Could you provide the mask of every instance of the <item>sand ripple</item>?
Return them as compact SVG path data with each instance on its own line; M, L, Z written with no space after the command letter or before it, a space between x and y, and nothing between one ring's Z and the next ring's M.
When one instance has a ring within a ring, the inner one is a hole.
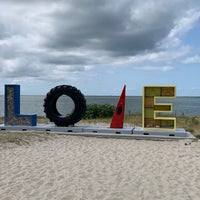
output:
M153 200L157 199L162 200L198 200L200 196L200 142L192 142L185 145L186 141L168 141L164 142L158 141L151 141L115 139L104 139L64 136L59 136L51 140L37 142L27 146L18 146L14 148L4 149L0 150L0 200L48 200L52 199L61 200L84 200L88 199L95 200L130 200L134 199Z

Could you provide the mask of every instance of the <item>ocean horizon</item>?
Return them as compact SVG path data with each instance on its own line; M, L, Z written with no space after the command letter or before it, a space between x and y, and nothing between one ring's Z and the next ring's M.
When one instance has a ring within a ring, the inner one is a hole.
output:
M169 103L173 104L172 110L173 109L172 115L176 116L184 115L187 116L193 116L200 115L200 96L179 96L175 98L172 98L158 99L157 103ZM21 95L20 100L20 113L23 114L36 114L39 116L45 116L44 110L43 107L44 99L46 95ZM142 96L126 96L126 102L125 113L128 114L141 114L142 112ZM119 97L120 96L85 96L86 100L86 104L105 104L116 105L118 101ZM68 99L64 98L61 97L57 106L66 113L70 113L74 106L72 101L68 96ZM4 95L0 95L0 117L4 116Z

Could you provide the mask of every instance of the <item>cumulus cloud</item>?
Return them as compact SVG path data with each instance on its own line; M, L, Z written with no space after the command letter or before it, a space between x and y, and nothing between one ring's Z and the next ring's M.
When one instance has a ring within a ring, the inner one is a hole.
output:
M174 23L175 24L174 28L170 31L169 36L170 37L175 37L180 34L182 34L188 31L193 28L193 27L196 22L200 17L200 10L190 9L192 10L189 10L185 12L185 16L181 16L181 18L176 19Z
M180 45L179 33L189 30L199 18L200 14L194 7L199 4L197 0L192 0L188 1L178 0L161 1L153 0L144 2L137 0L104 0L100 1L96 0L62 0L54 1L36 0L32 1L18 0L8 0L1 3L0 22L0 65L1 77L35 77L38 79L52 79L59 76L71 78L78 78L77 73L86 73L93 67L85 67L100 64L113 64L118 62L122 63L148 60L153 61L164 61L169 60L169 57L175 58L180 57L186 52L185 48L179 47L179 51L173 56L166 51L170 43ZM144 67L140 69L165 71L172 70L174 67L160 65L161 67L152 68ZM52 72L48 76L47 72ZM73 75L68 76L69 72Z
M200 55L194 55L196 56L186 58L183 62L185 64L190 64L194 63L195 64L199 64L200 62Z
M89 0L82 2L75 0L67 4L61 9L56 10L50 15L54 19L53 24L54 30L45 43L49 47L62 50L63 49L84 51L84 49L89 49L93 51L98 51L99 54L106 53L112 56L130 56L147 50L151 50L155 48L157 43L168 35L174 24L174 18L177 14L176 4L180 6L177 1L168 1L166 5L162 0L162 4L155 1L147 1L147 2L123 0L115 1L104 1L98 2ZM182 9L179 6L179 13Z
M172 66L144 66L140 67L132 67L136 70L151 71L158 71L165 72L169 71L174 70L174 67Z

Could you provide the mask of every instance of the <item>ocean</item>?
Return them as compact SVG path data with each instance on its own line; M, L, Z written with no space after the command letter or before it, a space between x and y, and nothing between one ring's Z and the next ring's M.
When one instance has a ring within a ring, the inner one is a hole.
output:
M200 115L200 97L175 97L177 98L163 99L156 102L171 103L173 104L173 115L180 116L178 115L193 116ZM20 113L23 114L36 114L39 116L45 116L43 105L45 96L41 95L23 95L19 98L21 98L20 103ZM125 110L126 114L141 114L142 112L142 97L140 96L127 96L126 99L126 106ZM107 104L116 105L118 101L119 97L117 96L85 96L87 104ZM61 114L66 113L64 114L70 113L74 106L72 101L69 97L66 101L66 98L59 98L58 104L57 107L59 111L62 110ZM4 116L4 96L0 94L0 117Z

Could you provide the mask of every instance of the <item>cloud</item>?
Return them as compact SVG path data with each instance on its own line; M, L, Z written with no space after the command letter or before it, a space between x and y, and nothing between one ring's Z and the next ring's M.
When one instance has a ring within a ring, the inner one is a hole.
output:
M141 66L139 67L134 67L132 68L136 70L149 71L158 71L165 72L169 71L174 70L174 67L172 66Z
M77 79L80 73L88 73L94 65L113 65L118 63L122 64L128 62L134 64L140 62L163 62L183 56L187 53L188 48L180 46L180 42L179 34L192 28L195 23L199 18L199 11L193 8L198 5L198 1L193 0L185 2L178 0L161 1L153 0L144 2L137 0L104 0L100 1L96 0L62 0L54 1L36 0L32 1L18 0L8 0L1 3L0 22L0 76L9 78L18 77L23 77L37 78L37 80L50 79ZM173 69L168 63L160 64L159 67L144 67L147 66L158 66L158 65L145 64L140 70L153 70L168 71ZM168 48L172 48L176 41L179 46L172 50L173 53L169 53Z
M140 55L136 55L129 58L126 62L129 63L135 64L147 62L155 62L153 63L160 62L165 62L177 59L188 54L186 53L189 53L190 49L189 47L179 47L176 49L171 49L171 51L161 50L163 51L154 52L144 53ZM123 62L125 62L124 60Z
M111 56L131 56L147 50L151 50L155 48L157 43L168 35L173 26L174 21L173 20L177 13L177 9L175 9L176 4L181 5L174 1L169 1L167 4L163 5L154 1L148 2L123 0L115 1L100 1L102 2L88 0L83 3L76 1L68 1L69 3L64 5L63 9L57 9L50 15L54 19L53 23L54 31L49 35L50 39L48 37L45 46L62 50L72 50L72 51L88 49L92 51L96 51L100 54L108 54Z
M0 34L0 40L4 39L4 38L8 37L8 33L6 32L6 28L4 24L4 23L1 22L0 25L0 31L1 29Z
M200 62L200 55L194 55L196 56L186 58L183 62L185 64L199 64Z
M187 11L186 10L185 16L181 16L183 17L176 19L178 20L175 20L174 24L175 24L174 28L170 31L169 36L170 37L175 37L180 34L182 34L188 31L193 28L194 24L199 20L200 16L200 10L192 9Z

